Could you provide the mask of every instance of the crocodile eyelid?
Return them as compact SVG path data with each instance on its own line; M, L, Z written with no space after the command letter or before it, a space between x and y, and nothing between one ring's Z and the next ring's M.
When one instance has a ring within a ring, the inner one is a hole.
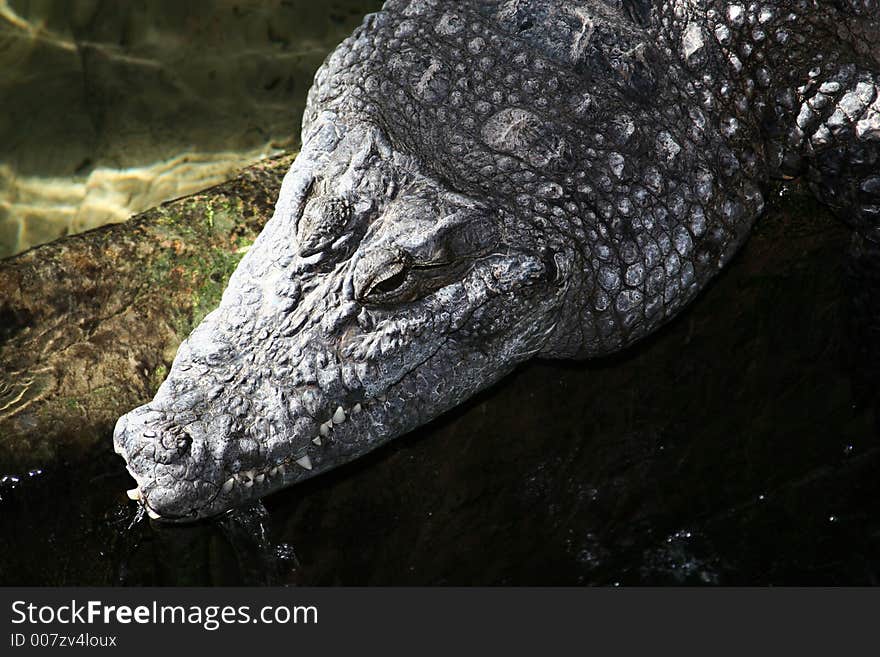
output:
M390 264L390 268L377 273L370 281L363 296L367 300L376 292L378 287L397 276L399 276L402 272L406 272L408 268L408 264L402 261L397 261Z

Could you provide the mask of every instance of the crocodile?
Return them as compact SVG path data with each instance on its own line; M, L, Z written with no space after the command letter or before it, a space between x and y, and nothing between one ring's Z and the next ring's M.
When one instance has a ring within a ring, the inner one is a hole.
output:
M284 179L273 216L232 275L220 304L183 342L155 399L118 419L113 443L137 484L129 493L154 518L178 523L213 516L351 461L455 407L532 357L584 359L614 353L647 336L682 311L735 254L760 216L772 181L799 177L867 243L880 241L880 8L879 0L464 0L389 0L330 55L316 74L302 122L302 150Z

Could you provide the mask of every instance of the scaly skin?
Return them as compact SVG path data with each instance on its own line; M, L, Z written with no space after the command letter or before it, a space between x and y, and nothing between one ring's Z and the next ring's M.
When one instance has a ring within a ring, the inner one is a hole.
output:
M679 312L736 253L763 207L761 185L774 177L807 174L819 194L871 240L880 215L880 102L877 98L880 25L876 0L778 0L751 4L714 1L582 0L391 0L332 54L317 75L303 124L303 150L285 179L274 216L235 272L220 304L181 346L168 377L153 401L119 419L114 442L139 486L130 493L155 517L181 521L210 516L347 462L428 421L495 382L531 356L586 358L614 352L647 335Z

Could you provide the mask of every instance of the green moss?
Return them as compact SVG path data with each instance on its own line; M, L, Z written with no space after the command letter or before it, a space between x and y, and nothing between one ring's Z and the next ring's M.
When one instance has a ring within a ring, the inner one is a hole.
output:
M214 211L212 203L209 201L205 207L204 214L210 229L213 230L214 226Z
M150 378L151 385L154 390L158 388L168 375L168 369L165 363L161 364L155 369Z
M152 242L160 246L152 257L149 269L147 294L154 294L156 290L165 289L179 300L170 308L169 319L177 335L182 338L218 304L229 278L243 256L254 242L256 234L243 220L249 207L237 193L198 195L157 208L150 229L154 233Z
M193 292L193 299L192 325L189 330L198 323L214 308L218 305L229 278L237 266L243 254L235 252L230 253L218 250L212 253L211 261L199 260L197 265L202 276L202 285Z

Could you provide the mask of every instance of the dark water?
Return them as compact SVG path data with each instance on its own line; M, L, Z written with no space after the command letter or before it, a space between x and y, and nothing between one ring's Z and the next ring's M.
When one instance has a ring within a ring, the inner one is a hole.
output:
M685 314L648 341L611 359L590 363L533 362L464 407L360 461L267 499L263 506L190 527L165 527L137 518L123 491L132 484L107 439L101 451L0 486L0 581L5 584L603 584L875 584L880 576L880 459L876 407L876 318L871 316L877 266L854 266L846 257L848 234L814 206L794 203L774 209L730 268Z

